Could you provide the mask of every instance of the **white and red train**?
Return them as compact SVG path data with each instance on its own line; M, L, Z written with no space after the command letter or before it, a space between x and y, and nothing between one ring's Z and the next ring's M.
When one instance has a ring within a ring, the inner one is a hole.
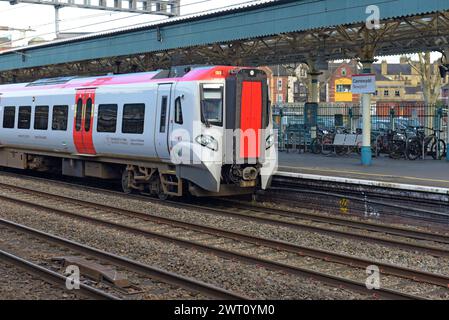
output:
M274 144L275 139L271 121L266 74L257 69L223 66L210 66L193 68L181 68L182 72L164 71L82 78L74 77L46 79L28 83L0 85L0 166L45 171L56 171L69 176L109 179L121 179L124 191L147 190L164 198L168 196L180 196L187 192L197 196L224 195L253 192L257 188L267 188L277 164L277 156Z

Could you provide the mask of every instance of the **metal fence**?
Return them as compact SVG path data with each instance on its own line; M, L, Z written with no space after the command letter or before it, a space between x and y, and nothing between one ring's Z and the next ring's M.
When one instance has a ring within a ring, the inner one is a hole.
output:
M390 130L400 130L409 127L419 127L434 128L438 130L442 130L439 137L448 143L447 130L447 107L423 105L402 105L392 107L388 105L371 105L371 128L373 137L383 132ZM279 133L279 150L291 151L292 150L299 150L310 151L310 146L316 134L306 122L305 109L305 103L274 105L273 112L274 124ZM317 110L316 119L317 129L333 132L340 131L351 133L361 133L363 127L361 106L357 104L349 104L319 103ZM427 133L431 133L431 129L426 129Z

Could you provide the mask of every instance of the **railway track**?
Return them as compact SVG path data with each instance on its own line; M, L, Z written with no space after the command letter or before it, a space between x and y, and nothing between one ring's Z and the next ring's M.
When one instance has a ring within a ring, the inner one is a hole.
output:
M19 268L24 270L29 273L47 282L57 285L63 289L67 290L66 285L67 281L71 281L68 278L58 273L34 263L19 256L3 250L0 250L0 260L4 261ZM119 300L119 298L85 284L81 283L76 293L93 299L104 300Z
M160 281L171 286L191 291L202 296L216 299L247 300L247 297L206 283L171 272L147 265L141 263L137 261L101 250L73 241L32 228L4 219L0 219L0 228L5 228L13 230L22 234L43 240L49 243L72 250L78 254L98 260L102 263L106 263L125 269L153 280ZM60 274L19 257L5 251L0 251L0 257L12 263L28 270L53 282L60 282L65 287L65 282L67 278ZM80 286L81 292L94 298L111 299L118 300L118 297L81 283Z
M70 280L66 277L60 274L49 269L43 267L16 255L10 253L2 250L0 250L0 259L6 262L25 270L30 273L49 283L55 284L64 289L65 289L66 282ZM102 291L92 287L81 283L79 288L76 292L88 297L99 300L121 300L114 296Z
M359 273L365 275L364 267L375 264L386 274L403 279L411 279L446 288L449 282L446 276L409 269L398 266L368 260L300 246L284 242L251 236L244 234L157 216L131 210L126 210L59 195L48 194L44 192L9 185L0 185L5 188L12 188L17 196L13 197L2 195L1 199L66 216L74 217L105 226L114 228L156 239L172 242L187 247L215 254L222 257L234 259L264 266L269 269L278 270L302 276L310 277L335 286L340 286L370 295L375 294L382 298L407 299L422 298L407 293L390 289L381 289L374 292L367 289L364 283L297 266L299 262L291 263L291 258L273 259L273 254L278 256L282 253L293 254L298 258L311 257L327 264L334 263L334 267L340 267L344 265L350 269L359 268ZM249 250L238 251L221 248L204 242L208 243L210 237L221 237L233 242L239 242L245 246L251 245ZM62 209L37 203L38 199L46 199L66 203L70 209ZM272 255L269 259L252 255L246 252L254 252L255 248L266 250L271 250L268 255ZM142 221L149 222L163 227L156 231L142 227ZM17 197L21 192L35 198L24 200ZM133 222L140 227L131 226L131 220L138 220ZM116 218L103 219L110 214ZM85 215L86 210L91 210L90 214ZM127 221L127 225L121 224L123 220ZM191 238L196 236L196 240L192 242Z
M326 234L333 236L355 239L399 248L415 252L417 251L436 256L449 257L449 249L442 247L411 242L400 239L388 238L382 236L387 235L403 237L410 239L420 240L439 243L444 245L449 244L449 235L441 234L430 232L413 230L409 228L403 228L386 224L363 221L358 221L350 219L295 210L276 209L267 207L227 200L215 200L213 204L202 203L198 204L167 200L162 201L156 198L136 194L128 195L113 190L89 186L83 186L86 190L90 190L104 193L124 198L131 198L160 203L164 205L179 208L198 210L202 212L218 214L225 216L234 217L271 225L277 225L290 228ZM305 220L330 225L326 226L315 226L308 223L304 223ZM333 226L348 228L348 227L359 232L338 229L328 226ZM73 187L75 184L56 180L57 183ZM37 177L32 177L35 179L48 182L48 179ZM7 173L15 177L23 177L23 175ZM219 206L220 201L227 204Z

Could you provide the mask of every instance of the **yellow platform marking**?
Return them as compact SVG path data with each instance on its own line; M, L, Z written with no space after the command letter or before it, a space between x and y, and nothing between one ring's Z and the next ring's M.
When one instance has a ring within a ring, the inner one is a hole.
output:
M367 176L372 176L392 178L398 178L412 180L426 181L437 182L449 183L449 180L432 179L428 178L411 177L407 176L397 176L380 174L372 173L367 173L356 171L351 171L345 170L343 169L339 170L320 168L297 167L288 166L282 166L278 167L281 169L283 168L298 169L314 171L329 172L339 173L341 174L342 172L352 174L362 175Z

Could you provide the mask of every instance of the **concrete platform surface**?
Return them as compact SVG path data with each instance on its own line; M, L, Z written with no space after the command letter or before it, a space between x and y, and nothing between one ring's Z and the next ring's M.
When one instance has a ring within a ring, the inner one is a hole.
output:
M406 185L399 188L411 189L414 186L424 189L439 188L441 193L449 193L449 162L444 160L438 161L429 159L412 161L406 160L397 160L391 159L386 156L381 156L377 158L373 158L373 165L368 167L362 166L359 156L355 155L341 156L332 155L326 156L307 153L302 154L294 153L279 152L279 165L278 172L282 172L299 173L298 177L322 180L322 177L330 177L342 182L346 179L352 179L352 182L359 180L364 184L376 183L377 185L390 186L396 188L398 184Z

